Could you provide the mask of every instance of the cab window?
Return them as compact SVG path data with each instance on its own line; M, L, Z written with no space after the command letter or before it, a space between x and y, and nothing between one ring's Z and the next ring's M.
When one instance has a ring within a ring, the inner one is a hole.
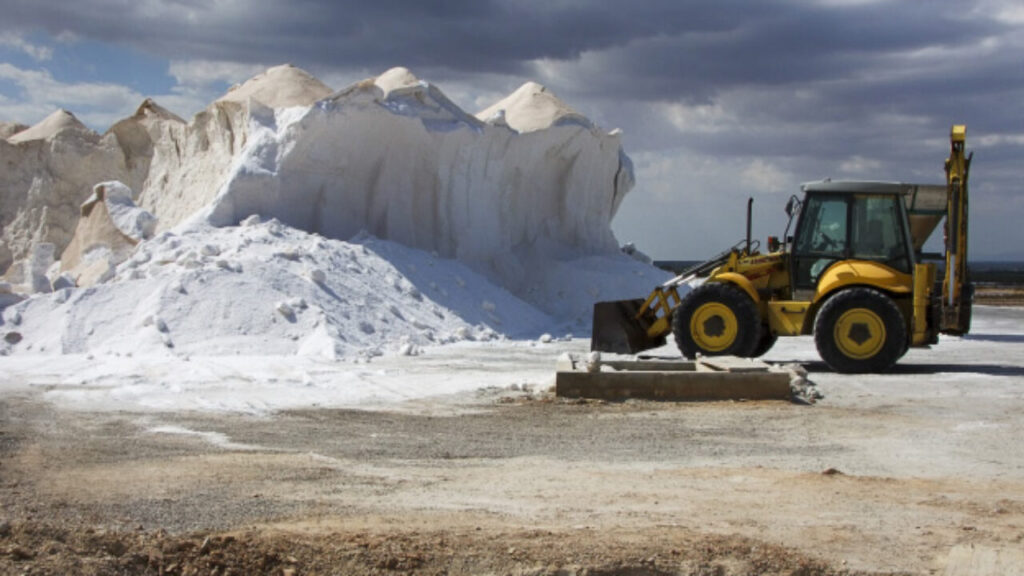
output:
M851 224L851 236L852 258L870 260L883 263L898 270L909 273L910 269L902 225L901 200L897 195L854 195L853 200L853 216Z
M813 194L808 196L802 211L793 254L794 262L794 286L799 289L815 289L822 273L836 261L848 259L865 260L879 262L905 273L910 273L911 267L903 225L902 198L894 194Z
M810 195L802 209L801 220L794 250L796 279L795 283L797 288L812 288L816 285L819 275L834 262L846 258L847 249L848 197L842 196Z

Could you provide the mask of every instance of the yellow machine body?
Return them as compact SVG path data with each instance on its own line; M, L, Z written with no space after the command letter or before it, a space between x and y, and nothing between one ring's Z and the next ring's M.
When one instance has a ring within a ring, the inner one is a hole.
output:
M737 247L655 289L645 300L597 303L592 349L632 353L664 344L667 335L675 333L681 350L688 355L687 346L705 354L732 353L742 336L744 355L760 355L771 346L777 336L815 335L821 353L835 358L840 371L871 371L884 363L857 362L883 352L895 361L908 347L934 345L940 333L964 334L969 330L971 295L967 266L967 177L971 157L964 155L965 127L955 125L951 132L951 153L945 164L947 186L867 182L822 182L805 185L804 202L790 201L800 206L813 200L819 218L828 202L846 207L845 217L829 224L801 213L794 237L765 255L750 247L748 206L748 236L745 247ZM923 262L922 245L943 218L946 238L945 267L940 285L936 263ZM705 277L702 293L715 293L687 306L677 288L701 276ZM870 216L884 214L894 225L874 231ZM888 233L888 238L876 254L868 244ZM687 308L685 318L675 322L674 317L681 306ZM628 339L615 334L623 329L630 331ZM828 235L843 235L839 242ZM822 329L831 331L818 339ZM714 289L715 284L730 287Z

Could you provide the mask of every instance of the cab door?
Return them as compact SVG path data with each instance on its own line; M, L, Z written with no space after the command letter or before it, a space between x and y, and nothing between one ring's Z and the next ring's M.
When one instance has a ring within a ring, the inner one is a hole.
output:
M851 259L878 262L908 275L912 269L912 257L904 204L899 194L857 193L830 193L808 194L801 211L792 255L794 299L807 300L813 295L822 274L835 262Z
M832 193L828 194L808 194L801 209L792 251L794 300L810 300L822 273L835 262L846 259L848 252L849 206L849 195Z

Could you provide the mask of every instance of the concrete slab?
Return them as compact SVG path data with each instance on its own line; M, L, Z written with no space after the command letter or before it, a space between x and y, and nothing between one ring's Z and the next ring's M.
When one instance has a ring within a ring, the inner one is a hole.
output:
M588 398L618 401L634 398L673 401L754 400L774 399L787 400L791 398L790 381L793 374L760 361L733 357L719 357L694 361L656 359L597 361L586 361L564 356L558 363L556 378L556 396L570 398Z

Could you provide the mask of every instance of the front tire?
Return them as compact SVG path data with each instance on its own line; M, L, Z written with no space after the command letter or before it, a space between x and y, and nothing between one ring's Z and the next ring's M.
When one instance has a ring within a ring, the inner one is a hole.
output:
M827 300L816 318L814 332L815 343L822 359L835 371L845 373L858 373L881 372L888 370L904 353L907 342L906 326L902 314L892 299L880 292L867 288L851 288L834 295Z
M698 354L707 356L730 355L751 357L761 338L761 325L758 311L752 300L735 286L717 282L708 282L696 288L686 295L673 315L673 332L678 347L685 357L692 359Z

